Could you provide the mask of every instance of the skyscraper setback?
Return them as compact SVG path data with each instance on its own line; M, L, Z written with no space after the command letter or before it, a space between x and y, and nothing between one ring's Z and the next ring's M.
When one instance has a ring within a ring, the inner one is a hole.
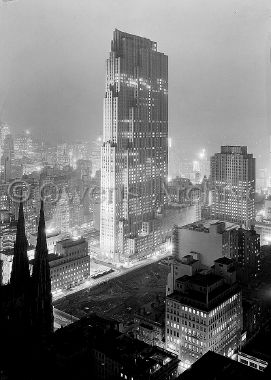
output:
M255 159L252 154L247 154L247 146L221 146L221 153L216 153L211 159L211 178L213 186L212 197L213 195L212 214L213 218L227 221L236 222L247 227L251 226L255 220Z
M115 30L111 46L111 51L106 63L106 83L104 103L103 142L101 156L101 186L102 190L100 240L101 254L111 261L118 262L129 261L149 253L155 246L158 240L157 235L157 215L162 212L166 201L163 187L168 175L168 61L167 56L157 50L157 44L151 40Z

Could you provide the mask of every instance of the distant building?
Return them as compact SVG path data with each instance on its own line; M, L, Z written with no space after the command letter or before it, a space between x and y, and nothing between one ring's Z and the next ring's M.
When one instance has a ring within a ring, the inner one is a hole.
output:
M50 224L50 228L52 228L58 230L62 233L69 232L70 226L70 211L69 198L67 193L64 187L63 186L60 198L56 204L51 223Z
M234 269L232 260L225 257L215 260L213 269L203 273L197 273L191 276L186 275L176 279L175 290L166 296L166 349L178 354L184 368L187 368L205 353L210 350L230 357L240 345L242 326L242 321L241 290L236 281L236 273Z
M0 223L0 251L6 251L12 249L13 249L15 240L16 238L16 234L17 224L15 220L11 220L6 222Z
M260 245L270 245L271 243L271 220L263 220L261 221L257 221L255 224L255 230L260 236Z
M56 254L49 254L49 263L50 267L51 281L52 291L60 289L66 289L79 284L89 277L90 271L90 259L88 253L88 245L85 239L71 240L73 239L66 239L56 243Z
M29 130L27 130L22 133L16 136L15 137L14 144L15 158L17 159L21 159L24 157L32 158L34 153L33 150L33 141L31 136Z
M80 179L84 181L85 182L90 180L92 175L92 163L90 160L86 160L80 159L76 162L76 169L80 177Z
M211 159L211 179L213 188L212 193L212 198L211 215L213 219L219 219L237 223L249 227L254 224L255 218L255 159L252 154L247 154L247 146L221 146L221 153L216 153Z
M258 175L256 179L256 191L258 192L262 192L266 191L266 190L268 186L268 173L267 169L258 169Z
M13 169L14 165L14 149L13 138L11 134L7 134L5 137L3 144L2 153L1 163L3 168L3 179L5 183L8 183L10 180L15 178Z
M271 221L271 197L267 197L269 198L265 199L264 204L264 219L269 220Z
M57 159L56 163L59 168L62 169L65 167L70 165L70 161L69 148L68 144L64 143L65 144L58 144L57 146L56 159Z
M267 245L271 244L271 199L270 197L266 199L265 198L264 204L263 213L260 217L255 223L255 228L256 232L260 235L260 244L263 245Z

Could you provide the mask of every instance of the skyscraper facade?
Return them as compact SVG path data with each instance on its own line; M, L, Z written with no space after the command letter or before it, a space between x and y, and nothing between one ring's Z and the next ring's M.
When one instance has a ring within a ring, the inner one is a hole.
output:
M221 146L221 153L216 153L211 159L211 178L213 187L212 194L212 199L211 214L213 218L227 221L236 222L247 227L251 226L254 222L255 218L255 159L252 154L247 154L247 147L243 146Z
M104 104L103 139L101 154L101 198L100 245L102 255L111 261L118 262L129 261L146 254L156 246L157 215L162 212L166 201L163 187L168 175L168 61L167 56L157 50L157 44L151 40L115 30L111 46L111 51L106 63L106 82Z

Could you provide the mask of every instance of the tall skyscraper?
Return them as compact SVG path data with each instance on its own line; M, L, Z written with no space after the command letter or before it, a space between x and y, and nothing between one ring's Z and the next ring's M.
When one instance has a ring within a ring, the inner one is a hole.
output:
M216 153L211 159L211 178L213 187L212 194L212 200L211 213L213 218L227 221L236 222L247 227L251 226L254 222L255 218L255 159L252 154L247 154L247 147L243 146L221 146L221 153Z
M4 182L8 182L14 177L13 174L14 158L14 148L13 139L11 134L7 134L5 137L3 145L2 155L1 162L3 169L3 178Z
M15 159L23 159L21 158L26 157L30 158L33 157L33 140L30 134L30 130L27 130L20 134L15 137L14 145L15 155Z
M151 40L115 30L111 46L111 51L106 63L106 81L104 105L103 142L101 153L101 191L102 189L100 240L101 255L114 262L125 262L147 254L155 247L156 242L155 233L157 224L156 219L157 213L161 213L166 201L163 187L168 175L168 57L157 50L157 44Z

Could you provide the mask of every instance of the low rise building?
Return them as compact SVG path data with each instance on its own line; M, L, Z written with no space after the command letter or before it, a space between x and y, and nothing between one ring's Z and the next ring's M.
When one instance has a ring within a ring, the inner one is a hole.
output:
M60 241L56 243L56 253L52 253L48 255L49 260L51 283L52 291L55 291L70 288L79 284L89 277L90 273L90 258L88 254L88 245L85 239L81 238L76 240L68 239ZM32 265L33 260L31 260L29 265Z
M135 338L144 342L152 346L157 346L165 349L165 304L163 299L156 302L151 302L151 303L140 308L134 315L134 322L133 333Z

